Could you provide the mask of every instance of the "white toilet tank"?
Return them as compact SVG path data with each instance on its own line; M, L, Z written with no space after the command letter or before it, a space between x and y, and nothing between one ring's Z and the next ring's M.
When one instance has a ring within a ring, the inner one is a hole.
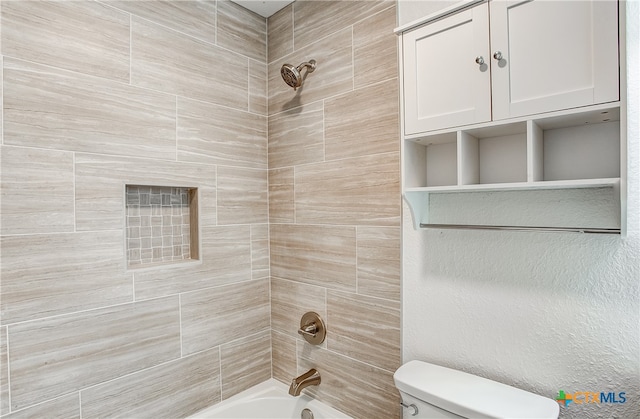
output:
M559 404L554 400L497 382L459 371L415 360L402 365L394 374L394 381L402 396L404 408L404 418L428 419L445 418L516 418L557 419L559 412Z

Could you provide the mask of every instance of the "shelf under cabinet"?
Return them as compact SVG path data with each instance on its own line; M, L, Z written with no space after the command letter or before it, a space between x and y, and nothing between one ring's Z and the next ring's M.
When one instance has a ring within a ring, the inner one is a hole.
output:
M415 229L422 228L471 228L528 231L565 231L621 234L619 190L621 178L604 178L563 181L533 182L522 182L498 184L464 185L449 187L406 188L403 196L410 209Z
M589 179L550 181L521 182L486 184L457 185L451 186L417 187L409 188L405 188L405 193L449 193L490 191L502 191L560 189L595 188L609 187L614 188L618 188L620 183L620 178L601 178L599 179Z

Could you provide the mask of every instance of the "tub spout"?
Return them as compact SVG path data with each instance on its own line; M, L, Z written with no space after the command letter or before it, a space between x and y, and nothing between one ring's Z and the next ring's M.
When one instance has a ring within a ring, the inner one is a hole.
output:
M318 385L321 383L321 379L320 374L317 370L312 368L308 371L300 376L293 379L290 386L289 390L289 394L293 396L299 396L302 390L307 387L313 385Z

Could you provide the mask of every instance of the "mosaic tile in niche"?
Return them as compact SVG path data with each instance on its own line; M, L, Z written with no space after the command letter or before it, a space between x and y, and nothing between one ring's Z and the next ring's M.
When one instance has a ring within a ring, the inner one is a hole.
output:
M126 185L126 205L127 261L128 267L139 267L155 264L198 259L197 232L197 192L196 188Z

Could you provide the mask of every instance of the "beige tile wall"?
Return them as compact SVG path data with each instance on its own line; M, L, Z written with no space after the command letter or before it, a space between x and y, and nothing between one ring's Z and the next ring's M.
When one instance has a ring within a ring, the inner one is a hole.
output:
M323 380L319 387L304 390L357 418L387 419L400 417L399 398L391 376L400 363L400 240L399 123L397 63L397 39L393 32L395 25L395 1L302 1L298 0L268 19L269 59L269 211L271 250L271 303L273 376L284 382L312 367L320 371ZM326 342L319 347L312 347L295 333L302 313L317 311L327 322L328 334ZM295 92L280 79L279 70L283 62L295 65L311 59L317 60L316 70L307 77L303 86Z
M399 418L392 373L399 363L400 297L400 208L396 46L394 1L297 1L266 21L227 1L104 1L0 1L2 69L1 230L0 417L31 417L184 416L273 376L285 382L312 366L322 371L322 387L309 390L322 400L358 418ZM200 205L200 261L131 271L125 267L124 184L198 188ZM295 330L302 312L315 309L328 321L329 339L318 349L302 341ZM319 67L296 93L282 82L278 71L283 62L295 64L314 58Z
M271 377L271 351L268 216L266 20L223 0L217 1L2 1L0 19L3 106L1 156L1 234L0 415L4 418L183 417ZM201 260L133 271L127 269L125 254L125 184L199 188Z

